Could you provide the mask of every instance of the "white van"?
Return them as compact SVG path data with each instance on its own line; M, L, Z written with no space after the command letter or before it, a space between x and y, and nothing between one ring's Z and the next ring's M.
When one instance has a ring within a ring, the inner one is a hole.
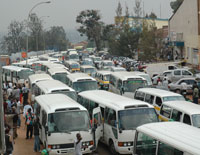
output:
M66 70L67 69L61 68L50 68L50 70L49 68L47 72L53 79L58 80L66 84L66 76L71 73Z
M170 120L177 121L191 125L195 127L200 128L200 106L196 104L190 102L184 101L168 101L170 102L165 102L162 104L159 116L160 121L168 121Z
M93 134L91 126L89 119L88 111L82 106L70 98L65 95L61 94L49 94L45 95L41 95L35 98L34 110L37 117L39 117L41 126L40 133L39 137L45 148L45 149L49 149L49 154L60 155L75 155L74 146L74 142L76 139L76 133L80 133L82 137L82 153L91 153L94 143L93 138Z
M158 122L157 114L156 113L154 107L147 103L141 101L135 100L103 90L95 90L91 91L86 91L79 93L77 101L87 109L90 115L90 118L96 118L91 120L97 124L96 134L96 140L100 140L104 143L109 146L112 155L118 153L122 154L132 154L133 148L133 140L135 135L135 131L137 127L143 124L154 122ZM96 143L98 146L98 141Z
M185 69L176 69L174 70L173 70L169 76L170 77L168 77L171 82L175 82L179 80L180 79L184 78L193 77L193 72L192 74L189 70Z
M34 71L28 68L26 68L15 66L3 66L2 68L2 72L3 78L2 76L2 81L10 81L16 83L24 84L27 79L28 79L29 75L35 74L34 73Z
M135 73L133 72L112 72L110 76L109 91L114 93L122 95L130 98L134 98L134 93L138 88L142 88L146 86L147 85L147 81L143 77L135 75Z
M137 132L135 137L134 146L134 150L133 155L200 155L200 130L194 127L178 122L161 122L159 123L152 123L143 125L137 128Z
M66 84L70 87L74 89L77 93L88 90L96 90L98 89L97 82L96 80L87 74L83 73L75 73L67 75L67 82Z
M68 96L74 100L76 101L77 99L77 95L75 91L76 90L74 90L65 84L57 80L45 80L47 81L43 81L37 82L33 88L32 92L33 92L32 96L33 100L35 96L38 96L44 94L56 94L54 93L59 94L57 93L61 94L64 94Z
M134 100L135 99L147 102L148 103L153 105L159 115L160 108L163 103L163 102L172 101L185 101L185 99L182 95L168 91L154 88L141 88L137 90L136 91L134 96Z

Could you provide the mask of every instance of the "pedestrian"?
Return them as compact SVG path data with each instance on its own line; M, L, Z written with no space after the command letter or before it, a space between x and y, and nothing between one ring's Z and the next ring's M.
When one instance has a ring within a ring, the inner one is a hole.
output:
M8 97L12 96L12 93L13 89L9 86L7 90L7 93Z
M8 155L12 154L13 150L13 144L11 140L11 136L9 134L10 129L8 128L6 128L5 131L5 137L6 149L6 153L5 151L4 155Z
M199 90L197 86L195 86L193 90L193 103L198 104L199 92Z
M81 143L82 138L79 132L78 134L77 132L76 136L75 145L74 143L75 147L75 155L82 155L81 148L82 150L82 141Z
M183 81L181 84L181 93L182 95L186 95L187 93L187 84Z
M39 117L36 117L36 118L33 123L34 135L34 151L36 152L40 152L40 147L39 132L39 127L41 130L41 126L39 122Z
M25 106L28 102L28 89L25 85L24 83L23 86L22 90L23 96L23 105Z
M20 114L21 114L20 110L21 108L21 104L19 100L20 99L16 99L17 103L17 106L16 111L18 115L18 116L17 126L20 127L21 125L21 119Z
M27 127L26 135L26 139L30 139L29 138L31 139L32 138L33 126L33 113L31 112L31 108L29 108L26 114L26 119L25 117L26 121L25 120Z
M164 78L163 83L164 88L167 90L168 88L168 79L166 78Z
M14 115L13 118L13 138L16 139L18 135L17 132L17 125L18 119L18 115L16 111L16 108L14 107L12 107L12 114Z
M23 116L25 119L26 114L28 111L28 109L31 109L32 114L33 112L33 110L31 105L27 104L26 104L23 109Z

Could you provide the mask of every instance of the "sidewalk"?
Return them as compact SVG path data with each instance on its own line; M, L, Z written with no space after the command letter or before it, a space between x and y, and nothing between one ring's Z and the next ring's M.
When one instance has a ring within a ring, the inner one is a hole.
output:
M41 153L34 152L33 148L34 146L34 135L32 139L27 139L29 140L24 139L26 138L26 131L24 121L24 119L21 115L21 127L17 129L18 136L15 140L13 155L40 155Z

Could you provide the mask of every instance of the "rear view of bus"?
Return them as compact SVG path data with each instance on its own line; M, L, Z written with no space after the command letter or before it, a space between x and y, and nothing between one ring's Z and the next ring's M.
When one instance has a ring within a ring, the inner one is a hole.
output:
M87 110L82 106L70 98L65 95L61 94L49 94L47 95L41 95L35 98L35 110L36 116L38 116L40 120L40 123L42 127L40 130L40 139L46 149L50 149L49 154L53 154L60 155L64 154L67 155L74 155L74 142L76 139L76 133L80 133L82 137L82 150L83 154L92 152L93 142L93 137L91 125L89 120L89 116Z

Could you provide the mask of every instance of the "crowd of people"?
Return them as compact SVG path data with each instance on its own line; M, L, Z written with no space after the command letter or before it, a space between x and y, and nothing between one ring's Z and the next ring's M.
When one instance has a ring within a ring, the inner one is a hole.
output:
M18 136L17 131L17 129L21 127L21 117L23 113L23 116L26 129L26 139L31 139L33 134L34 134L35 141L34 144L34 148L33 148L35 152L39 152L40 150L39 135L39 130L40 126L39 122L39 118L36 118L33 113L33 109L29 101L28 102L29 91L28 86L25 85L27 84L20 85L22 84L17 84L10 81L5 83L3 83L3 100L4 116L4 120L5 136L6 150L5 155L13 154L12 153L14 148L15 140Z

